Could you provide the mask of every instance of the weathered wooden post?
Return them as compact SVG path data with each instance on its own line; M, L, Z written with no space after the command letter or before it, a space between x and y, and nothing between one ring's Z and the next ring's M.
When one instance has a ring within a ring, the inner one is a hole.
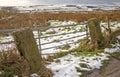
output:
M88 21L88 26L90 34L91 40L92 45L93 44L97 44L99 46L103 43L103 39L104 39L101 31L100 22L97 18L93 18L89 20Z
M21 56L22 56L28 61L31 71L31 73L36 73L42 69L44 70L48 70L45 66L42 60L41 53L39 53L38 47L34 38L34 36L31 29L22 29L20 30L19 30L15 32L13 32L13 36L16 43L16 45L18 49L18 51L19 51Z
M38 30L38 39L39 45L38 43L39 47L39 53L41 53L42 55L41 50L41 46L40 35L40 30Z

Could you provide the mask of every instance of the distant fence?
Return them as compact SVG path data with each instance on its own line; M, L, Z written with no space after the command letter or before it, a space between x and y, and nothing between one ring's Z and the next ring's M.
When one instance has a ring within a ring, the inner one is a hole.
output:
M61 28L59 27L63 28L61 27L67 27L81 25L86 25L86 34L80 35L78 36L71 37L64 39L58 40L61 41L62 41L75 38L85 36L86 35L88 37L87 23L82 23L78 24L74 24L68 25L54 26L46 26L42 27L30 28L34 31L37 31L37 36L38 34L37 38L34 39L38 39L38 46L40 51L49 49L58 47L66 45L66 44L59 45L57 46L53 46L46 48L42 49L41 46L42 45L44 45L49 44L55 42L53 41L54 42L41 43L41 40L39 39L44 38L53 37L61 35L64 35L67 34L65 35L69 34L81 32L79 31L70 32L63 34L65 33L57 34L49 35L45 36L41 36L40 31L46 29L48 29L53 28L51 29L56 28ZM11 32L18 30L16 29L7 29L5 30L0 30L0 33L13 33ZM4 42L0 43L1 44L9 44L14 43L14 41L10 41L8 42ZM41 54L43 55L56 54L54 53L49 53L47 54ZM73 44L74 42L70 43L66 43L69 44Z

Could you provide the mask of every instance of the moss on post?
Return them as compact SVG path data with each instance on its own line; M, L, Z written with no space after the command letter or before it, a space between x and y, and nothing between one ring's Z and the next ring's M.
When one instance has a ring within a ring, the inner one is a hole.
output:
M19 53L20 51L20 55L24 57L28 62L31 70L31 73L36 73L40 70L42 69L47 70L48 70L44 65L43 61L42 60L41 54L39 52L38 47L34 38L34 36L31 29L21 29L23 30L19 30L13 33L14 41L15 39L16 45L17 46Z
M97 18L93 18L88 21L88 26L90 34L92 44L97 44L99 47L103 42L103 37L100 26L100 22Z

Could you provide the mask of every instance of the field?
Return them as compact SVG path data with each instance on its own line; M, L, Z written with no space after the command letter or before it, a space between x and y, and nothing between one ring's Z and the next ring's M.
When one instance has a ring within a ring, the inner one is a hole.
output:
M0 11L0 30L7 29L17 29L25 27L34 27L47 26L58 27L56 28L50 28L43 30L40 31L41 37L49 36L53 37L41 38L40 40L41 44L44 44L40 47L43 49L48 48L53 46L54 47L59 45L63 45L62 46L54 48L44 50L40 53L45 54L55 53L57 54L47 55L42 55L43 59L45 62L46 67L50 69L53 73L53 77L83 77L86 73L95 69L101 70L101 69L106 67L109 63L112 57L114 56L118 58L118 57L120 53L120 10L115 10L111 11L103 11L83 12L55 12L40 12L22 13L14 12ZM29 66L28 64L24 63L23 58L22 60L15 45L16 44L13 43L9 44L0 44L0 56L1 54L0 61L0 76L12 76L17 77L22 75L21 74L25 74L21 76L25 77L26 72L30 72L30 70L28 70ZM86 35L85 35L81 37L76 37L81 35L86 34L86 28L87 24L78 24L81 23L86 23L83 21L87 21L91 18L96 18L100 20L101 20L100 24L101 31L105 40L100 40L105 42L103 46L99 47L95 44L95 45L91 43L90 38L86 39ZM0 35L0 43L12 41L14 41L14 39L12 35L5 36L1 34ZM29 73L29 77L39 77L37 73ZM34 37L36 38L38 37L38 33L37 31L33 31ZM108 31L110 27L111 33L111 38L109 33ZM113 41L108 39L114 38L113 37L116 39ZM71 25L69 24L73 24L73 26L65 26L66 25ZM58 36L53 36L58 34L63 34ZM39 43L37 39L36 41L37 45ZM105 43L110 42L108 45ZM59 28L58 26L64 26ZM9 51L13 50L12 53ZM113 69L109 72L114 71ZM45 43L49 43L50 44L45 44ZM72 32L71 33L71 34L68 33ZM28 43L31 44L31 42ZM74 37L76 38L71 38ZM45 72L47 71L42 71ZM103 76L102 74L101 77Z
M15 28L30 27L45 26L49 26L50 23L47 21L51 20L54 20L69 21L69 20L74 21L79 23L79 22L87 20L91 18L95 18L95 17L103 21L106 21L106 18L108 18L112 21L118 21L119 23L120 17L120 10L115 10L111 11L101 11L85 12L71 12L73 13L69 12L38 12L24 13L12 12L0 11L0 29L11 29Z

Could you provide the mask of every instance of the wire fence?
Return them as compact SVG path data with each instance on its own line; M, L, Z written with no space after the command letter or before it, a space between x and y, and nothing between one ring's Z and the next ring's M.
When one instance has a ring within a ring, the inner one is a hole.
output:
M64 34L65 33L60 33L56 34L43 36L40 34L41 30L45 30L50 29L59 28L68 27L80 25L85 25L86 29L85 30L86 33L81 35L78 35L76 36L63 39L58 40L61 41L62 41L75 38L85 36L85 34L87 38L88 37L88 33L87 24L85 21L85 23L75 24L68 25L54 26L46 26L42 27L30 28L34 31L37 31L37 38L35 37L36 40L38 40L38 47L40 52L44 50L45 50L58 47L66 45L66 44L59 45L57 46L53 46L45 48L41 48L42 45L51 44L49 43L54 43L54 41L51 42L41 43L41 39L44 38L54 37L62 35L66 35L75 33L79 33L81 31L68 32ZM7 33L8 34L9 33L10 34L18 29L7 29L5 30L0 30L0 33ZM3 42L1 43L0 41L0 44L10 44L15 42L13 41L9 41L7 42ZM72 44L75 42L70 42L72 43L66 43L68 44ZM40 53L43 55L50 55L48 54L44 54Z

